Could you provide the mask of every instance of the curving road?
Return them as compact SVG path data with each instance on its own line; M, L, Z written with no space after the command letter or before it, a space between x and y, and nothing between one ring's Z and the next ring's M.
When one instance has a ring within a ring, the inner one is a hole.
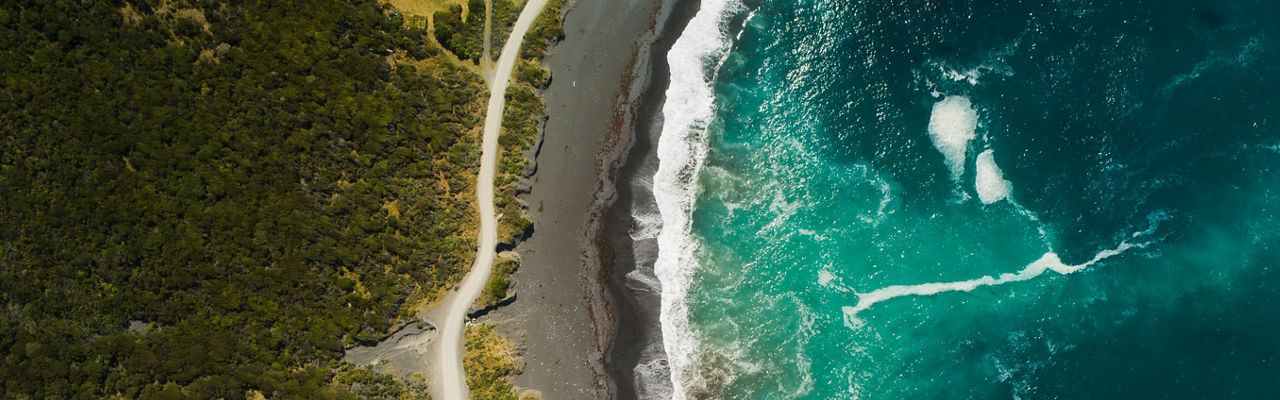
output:
M438 360L440 375L436 381L440 386L438 391L445 400L457 400L469 398L463 367L464 344L463 340L467 310L479 295L490 275L495 257L496 239L496 217L494 211L494 181L497 145L505 102L505 95L525 34L545 6L547 0L528 0L524 6L501 53L489 84L489 100L483 132L481 161L477 185L477 201L479 205L480 221L479 241L475 263L457 290L449 294L443 302L444 315L441 321Z

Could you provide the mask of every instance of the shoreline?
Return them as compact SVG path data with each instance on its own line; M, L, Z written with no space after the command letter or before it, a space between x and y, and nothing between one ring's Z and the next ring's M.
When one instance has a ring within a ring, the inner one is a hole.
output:
M698 4L687 0L652 0L645 2L575 2L566 5L565 36L541 62L552 72L552 84L543 93L547 114L538 142L526 155L534 165L521 198L534 225L534 233L515 248L522 265L512 276L520 299L477 319L492 326L516 344L524 368L513 380L521 394L538 394L546 398L634 398L635 391L626 357L615 357L643 345L624 333L632 332L635 312L629 308L618 309L612 305L627 302L630 294L615 290L616 271L610 236L628 233L631 222L619 224L611 217L618 194L615 183L630 184L628 180L617 180L622 165L635 153L634 138L659 115L663 91L666 87L666 50L674 40L670 27L678 24L677 35L691 15L684 19L679 11ZM668 19L682 23L667 24Z
M674 0L665 24L655 34L649 57L647 74L649 80L634 103L631 133L621 140L628 142L613 171L616 194L614 200L603 209L600 217L607 228L597 234L595 245L601 255L603 281L615 322L613 343L608 352L609 373L618 389L615 399L670 398L671 382L667 366L659 312L661 303L660 286L652 270L657 254L656 240L651 236L654 221L636 223L637 212L660 219L652 190L652 179L657 169L656 145L662 130L664 105L671 75L666 55L700 8L700 2L689 0Z

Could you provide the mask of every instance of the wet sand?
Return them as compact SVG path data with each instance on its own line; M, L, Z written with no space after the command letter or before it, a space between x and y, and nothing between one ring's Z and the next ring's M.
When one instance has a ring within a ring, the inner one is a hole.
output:
M549 114L540 143L529 155L537 167L530 179L530 192L522 196L536 231L515 249L522 262L514 277L518 300L479 319L492 324L519 345L525 365L515 382L519 388L535 390L548 399L634 398L634 389L630 372L634 367L635 340L650 340L636 336L647 319L637 318L630 292L615 283L627 271L615 271L612 236L629 233L631 224L611 217L618 193L613 186L625 157L631 153L635 128L651 126L665 87L665 53L674 37L663 36L674 24L665 23L669 16L692 12L675 0L636 0L628 1L578 1L570 6L565 22L566 37L543 62L552 72L553 83L544 93Z

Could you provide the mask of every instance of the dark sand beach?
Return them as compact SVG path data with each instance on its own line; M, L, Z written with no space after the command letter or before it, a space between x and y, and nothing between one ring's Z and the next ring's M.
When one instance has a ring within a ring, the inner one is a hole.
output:
M512 250L503 251L499 257L518 257L522 265L514 275L516 300L477 317L477 322L490 324L515 343L525 365L514 382L521 394L535 394L547 399L573 399L638 398L636 366L645 359L662 358L656 280L652 276L652 260L636 260L633 253L652 254L652 240L632 241L631 234L636 228L631 213L638 207L653 208L648 181L657 163L651 148L661 124L661 107L667 83L666 53L697 9L697 3L685 0L641 0L637 1L584 1L569 3L564 24L566 36L542 62L552 71L552 83L544 93L548 115L538 144L525 155L534 162L521 197L535 232ZM376 369L408 379L436 375L429 350L439 335L431 325L409 324L377 346L352 348L346 357L354 363L378 365ZM426 307L419 316L432 324L442 317L436 307ZM666 374L659 374L655 387L669 385Z
M615 337L608 353L609 371L617 388L615 399L633 399L664 395L670 383L666 373L659 316L660 303L659 290L652 268L657 249L655 240L645 234L656 234L657 225L637 226L636 214L659 217L652 196L652 177L657 167L657 158L654 147L661 132L664 95L669 83L669 70L665 56L698 9L698 1L675 1L665 24L656 34L650 55L651 60L646 72L650 83L638 95L628 148L614 171L616 198L601 214L603 229L595 239L609 277L604 284L615 320ZM637 377L637 366L642 363L649 364L648 373Z
M632 374L639 352L649 340L661 340L656 334L656 298L646 298L657 293L627 284L625 276L632 268L629 254L615 262L616 246L630 247L614 238L627 238L632 226L628 212L632 190L615 191L614 181L621 176L627 183L639 170L620 167L629 154L648 154L649 130L655 123L666 84L665 54L675 36L696 9L696 3L667 0L624 1L581 1L570 4L565 21L566 37L543 62L552 72L553 82L545 94L549 116L540 143L529 155L536 165L528 193L522 196L535 227L534 234L515 249L523 264L515 275L518 301L480 318L480 322L492 323L523 350L524 370L514 383L521 389L540 392L547 399L631 398L636 394ZM636 146L632 146L633 132L645 132Z

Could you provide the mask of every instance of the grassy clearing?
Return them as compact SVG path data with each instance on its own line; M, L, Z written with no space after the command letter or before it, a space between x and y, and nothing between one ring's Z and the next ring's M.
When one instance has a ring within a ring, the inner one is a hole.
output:
M425 15L429 16L437 12L448 10L451 5L457 5L465 9L466 4L466 0L389 0L388 2L401 12L405 14L416 15Z
M464 365L467 376L467 383L471 392L471 399L480 400L516 400L517 396L509 377L520 372L520 366L516 359L514 347L511 342L500 335L490 326L483 323L468 327L465 338L466 354Z

